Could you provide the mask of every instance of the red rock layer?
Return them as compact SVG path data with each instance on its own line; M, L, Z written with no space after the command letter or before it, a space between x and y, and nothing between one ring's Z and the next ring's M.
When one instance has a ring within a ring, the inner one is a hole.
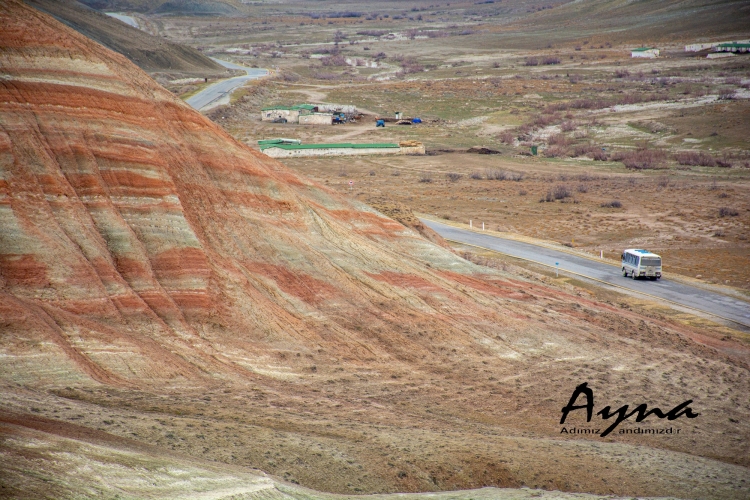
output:
M446 343L470 343L473 329L506 323L490 293L479 302L440 269L474 273L476 268L421 239L397 223L292 173L280 164L234 141L223 131L164 90L120 56L93 43L35 11L13 2L2 5L2 68L6 77L0 83L2 194L0 201L0 275L10 314L42 308L48 321L33 330L35 339L49 339L80 370L100 381L141 384L205 373L244 371L223 355L234 349L250 359L273 347L322 349L359 359L386 359L433 351L435 346L417 346L398 332L407 313L416 322L428 322ZM93 351L116 349L104 355Z

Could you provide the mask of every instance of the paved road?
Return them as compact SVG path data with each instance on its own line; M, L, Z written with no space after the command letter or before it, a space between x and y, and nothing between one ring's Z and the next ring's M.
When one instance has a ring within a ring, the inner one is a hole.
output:
M421 218L423 223L446 239L478 246L516 257L535 261L553 267L558 263L560 271L568 271L641 293L649 294L711 315L721 317L750 328L750 303L721 294L669 280L667 277L657 281L643 280L633 280L622 276L620 268L608 264L543 247L458 228Z
M137 20L133 17L121 14L113 13L108 12L107 15L117 19L135 28L139 28L139 24Z
M235 77L220 81L204 89L185 101L195 109L200 110L217 100L229 94L234 90L249 80L256 79L268 75L268 70L256 68L249 68L215 58L211 58L216 62L227 68L234 69L244 70L247 75Z

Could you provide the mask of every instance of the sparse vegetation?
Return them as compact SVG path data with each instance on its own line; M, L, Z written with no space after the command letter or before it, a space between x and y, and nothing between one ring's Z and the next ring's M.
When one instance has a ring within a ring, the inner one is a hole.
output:
M737 209L730 207L721 207L719 210L719 217L734 217L739 215L739 211Z

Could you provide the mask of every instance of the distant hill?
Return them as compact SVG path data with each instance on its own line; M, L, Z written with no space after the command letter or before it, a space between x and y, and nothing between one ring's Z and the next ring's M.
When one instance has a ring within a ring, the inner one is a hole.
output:
M236 2L215 0L100 0L82 0L82 2L92 8L102 11L124 11L159 14L198 15L221 16L230 16L240 14L241 10L237 7Z
M676 40L747 34L750 29L750 2L735 0L716 1L706 0L668 0L656 2L624 0L578 0L525 17L514 25L515 29L536 31L545 30L549 35L551 40L576 38L582 36L595 36L599 38L608 38L614 42L637 42L641 40Z
M222 75L227 71L209 58L192 48L170 42L137 29L74 0L26 0L27 4L49 14L80 33L125 56L148 73L167 73L175 75L210 76Z

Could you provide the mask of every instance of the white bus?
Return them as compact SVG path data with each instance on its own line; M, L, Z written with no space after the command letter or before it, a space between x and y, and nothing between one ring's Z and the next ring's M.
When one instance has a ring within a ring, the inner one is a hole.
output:
M662 261L660 256L643 249L625 249L621 257L622 271L623 277L631 276L633 280L641 277L648 278L652 280L660 279L662 275Z

